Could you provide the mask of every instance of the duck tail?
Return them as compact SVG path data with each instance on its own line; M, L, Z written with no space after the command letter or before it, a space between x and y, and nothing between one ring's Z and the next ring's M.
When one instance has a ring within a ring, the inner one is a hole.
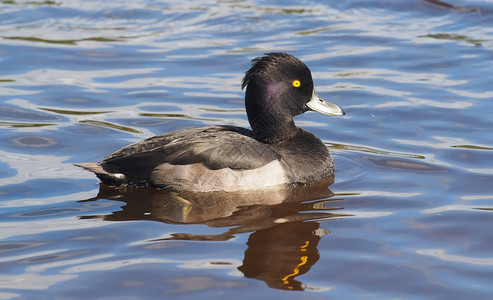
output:
M74 165L82 168L92 172L103 182L109 185L118 186L124 185L127 184L127 180L125 175L120 173L111 173L105 170L104 169L100 164L96 163L75 163Z

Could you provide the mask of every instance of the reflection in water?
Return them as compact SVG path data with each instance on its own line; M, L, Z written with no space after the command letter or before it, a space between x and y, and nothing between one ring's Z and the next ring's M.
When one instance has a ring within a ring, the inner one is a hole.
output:
M322 236L330 232L320 228L319 223L314 221L308 222L296 221L298 222L284 223L257 231L251 234L247 243L248 248L245 252L245 256L243 261L243 265L238 268L246 277L264 280L270 288L304 290L304 285L294 278L305 273L319 260L319 253L316 247Z
M455 10L461 12L480 12L480 9L478 8L471 7L457 6L447 2L438 0L425 0L425 1L430 3L441 7Z
M174 224L205 224L211 227L228 227L227 231L214 235L206 235L175 233L163 240L183 240L222 241L232 239L236 234L252 232L248 240L243 263L238 269L247 277L265 281L269 287L281 289L303 290L306 286L295 278L307 272L319 259L317 245L322 236L329 234L328 230L320 228L320 221L345 215L333 213L343 208L327 204L334 203L339 199L328 199L334 195L327 187L334 181L332 177L329 181L305 187L252 192L232 193L173 193L151 189L118 189L101 184L99 194L95 197L84 201L96 201L100 199L118 200L125 203L121 210L108 215L80 216L84 219L99 218L110 221L151 220Z

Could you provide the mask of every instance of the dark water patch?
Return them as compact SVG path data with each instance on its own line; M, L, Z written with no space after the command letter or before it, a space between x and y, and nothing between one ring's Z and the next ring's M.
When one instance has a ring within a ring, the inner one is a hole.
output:
M337 144L336 144L328 142L325 143L329 148L334 149L339 149L349 151L353 151L365 153L377 154L387 156L392 156L405 158L424 159L426 158L423 155L415 154L400 153L396 152L388 151L380 149L373 148L355 145Z
M81 120L80 123L85 123L98 126L114 129L131 133L140 133L142 132L136 129L124 126L119 125L114 123L107 122L94 120Z
M21 123L17 123L23 121L31 123L36 122L40 123L47 122L59 122L65 119L52 114L47 114L42 112L42 111L30 109L25 108L16 106L8 106L2 105L0 108L0 119L3 121L9 120L16 121L13 123L23 124Z
M90 115L105 114L111 112L109 111L76 111L59 109L47 108L40 108L40 109L51 112L64 115ZM69 102L77 102L75 101L69 100L71 101Z
M87 111L88 106L92 108L91 110L98 111L106 111L115 101L116 96L112 95L103 95L97 92L86 91L72 83L80 79L77 79L78 75L71 72L67 73L63 71L58 75L56 70L54 73L50 75L46 74L47 77L53 79L63 77L67 78L67 84L57 85L53 86L50 93L47 93L26 97L27 101L37 104L40 111L49 112L52 110L58 110L53 113L58 113L61 111ZM31 87L18 86L16 87L21 89L25 88L29 89ZM80 74L81 78L84 76ZM40 78L42 77L40 73Z
M463 35L454 34L442 33L439 33L435 34L429 34L422 36L418 36L421 38L432 38L440 40L462 41L473 45L477 47L478 47L482 46L482 42L484 42L484 40L480 40L471 38Z
M180 107L172 105L143 105L139 106L139 109L145 112L162 112L175 111L179 111L180 109Z
M79 213L82 211L80 209L68 208L59 208L57 209L47 209L37 210L26 212L13 214L8 217L15 218L21 219L26 218L36 218L53 217L61 215Z
M480 9L478 8L468 7L462 6L458 6L448 2L436 0L424 0L424 1L437 6L440 7L450 9L461 12L480 12Z
M368 157L367 159L369 160L377 166L380 167L392 168L404 170L408 171L437 172L444 172L445 170L441 168L428 164L421 162L400 159L380 158L372 158Z
M56 264L58 262L72 258L74 258L78 257L87 253L87 251L75 251L77 252L64 251L64 252L53 254L44 254L38 255L34 257L30 257L26 259L22 259L17 261L16 263L20 265L43 264L47 264L52 263Z
M188 115L184 114L160 113L140 113L139 115L143 117L153 117L168 118L172 118L187 119L201 121L206 121L210 122L215 121L220 121L220 119L213 119L209 118L195 117Z
M459 147L453 147L449 151L445 151L441 156L445 160L457 167L460 167L464 170L484 169L486 173L488 171L493 174L493 168L485 163L493 159L493 153L491 150L484 147L479 148Z
M27 123L7 122L0 122L0 126L2 126L14 128L33 128L51 126L56 126L56 124L31 123Z
M94 185L94 181L90 180L53 179L29 179L20 183L14 184L5 184L0 187L0 194L2 201L18 199L35 199L70 194L74 189L78 190L90 187Z
M151 118L131 118L121 119L118 121L122 124L125 124L130 126L134 128L142 128L151 129L154 127L158 127L156 128L162 127L173 121L166 119L168 118L161 118L153 117Z
M80 42L88 41L105 42L119 42L123 40L121 40L112 38L96 37L87 38L76 40L56 40L44 39L33 37L26 37L8 36L4 36L1 38L9 40L18 40L43 43L56 44L75 45Z
M493 147L478 146L474 145L454 145L450 147L456 148L460 148L476 150L493 150Z
M35 147L40 148L45 147L49 147L57 144L56 140L47 137L31 136L21 136L23 137L19 137L12 139L13 143L17 146L22 147Z
M42 243L38 243L20 242L6 242L2 241L0 244L0 253L5 254L10 252L11 253L18 253L24 250L25 250L41 246L43 245Z
M213 108L203 107L199 107L198 109L206 112L219 113L239 113L246 114L246 113L245 109L229 109Z
M58 137L48 135L44 133L42 134L30 133L28 132L23 134L15 133L6 135L0 142L0 145L5 149L15 149L19 152L30 153L34 154L39 153L40 149L46 149L52 151L62 152L67 149L67 145ZM39 130L40 126L35 126L36 130Z
M23 2L25 1L20 2L12 0L3 0L2 3L2 4L11 5L31 5L35 6L50 5L61 5L61 2L51 1L29 1Z

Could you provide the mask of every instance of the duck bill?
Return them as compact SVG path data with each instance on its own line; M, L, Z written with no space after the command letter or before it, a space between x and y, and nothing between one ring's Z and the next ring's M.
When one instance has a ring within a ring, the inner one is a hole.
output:
M336 105L325 101L322 99L313 91L313 94L311 100L307 103L306 104L309 109L326 115L334 116L338 116L345 115L345 113L343 109Z

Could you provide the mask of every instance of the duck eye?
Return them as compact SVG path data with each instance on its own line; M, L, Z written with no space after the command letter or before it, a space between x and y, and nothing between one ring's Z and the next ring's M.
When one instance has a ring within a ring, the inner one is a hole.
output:
M294 80L292 83L293 86L296 87L300 87L301 84L299 80Z

